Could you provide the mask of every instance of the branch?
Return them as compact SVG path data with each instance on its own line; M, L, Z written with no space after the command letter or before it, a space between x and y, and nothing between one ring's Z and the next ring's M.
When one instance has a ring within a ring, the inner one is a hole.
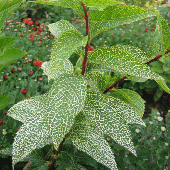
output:
M116 82L110 85L103 93L104 94L105 94L109 91L111 91L111 89L117 85L119 83L123 81L124 81L125 78L128 78L126 76L122 76L122 78ZM161 55L157 55L155 58L144 64L148 64L147 65L154 61L155 61L159 59L163 56ZM165 53L166 55L169 51L170 53L170 49L169 49L165 51Z
M87 43L85 47L85 53L84 60L82 66L82 70L81 74L84 76L86 64L87 59L87 55L89 44L88 40ZM85 11L85 16L84 17L86 22L85 27L86 25L86 37L88 34L89 29L88 22L88 16L85 5L86 4L82 3L81 4L83 7L84 13Z

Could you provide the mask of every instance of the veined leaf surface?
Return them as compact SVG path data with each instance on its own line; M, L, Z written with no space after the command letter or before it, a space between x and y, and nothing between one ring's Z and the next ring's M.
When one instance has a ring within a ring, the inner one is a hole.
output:
M78 76L71 74L61 74L58 78L53 84L49 92L43 95L33 97L30 99L22 101L11 107L7 115L24 123L16 134L17 134L14 139L13 148L13 153L12 162L13 166L29 154L35 149L41 148L48 144L53 144L56 150L66 134L74 123L74 119L77 114L82 110L84 106L84 102L86 94L87 83L83 76Z
M116 170L118 169L116 165L115 158L112 151L110 147L104 138L102 132L97 130L96 128L91 127L88 123L88 121L82 113L83 112L79 113L75 119L75 122L71 129L69 134L74 145L80 150L87 153L89 155L98 162L102 163L104 165L112 170Z
M125 5L120 5L122 6L116 5L112 6L110 6L105 9L102 11L94 11L90 14L89 19L89 23L93 23L89 31L90 31L90 35L91 39L101 32L107 29L110 29L123 24L136 21L143 19L147 17L156 16L155 10L153 9L147 9L135 6Z
M58 74L59 71L59 73L63 73L66 71L64 70L63 69L63 65L66 61L76 49L80 46L85 46L87 42L88 38L88 36L84 37L80 37L82 36L76 31L72 30L70 31L64 32L56 41L53 47L50 59L50 69L49 74L48 81L53 78L56 78Z
M145 124L142 120L137 113L135 113L132 107L128 104L124 102L117 98L109 96L103 96L105 95L99 93L92 90L88 90L87 97L85 101L85 106L83 112L86 116L89 121L90 122L100 131L108 135L116 141L117 143L126 148L130 151L136 156L136 152L134 149L133 142L132 144L128 123L132 124L136 123L145 126Z
M95 62L98 64L100 64L112 69L116 71L116 70L122 73L123 73L127 74L131 76L135 76L140 78L144 78L158 80L164 80L161 76L156 73L151 71L147 65L145 64L134 55L130 54L123 50L119 49L115 47L103 47L96 49L90 53L89 54L88 59L93 62Z

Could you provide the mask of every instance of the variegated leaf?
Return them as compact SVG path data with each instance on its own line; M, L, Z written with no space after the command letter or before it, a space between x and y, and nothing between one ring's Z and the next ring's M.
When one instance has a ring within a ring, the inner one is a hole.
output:
M146 64L142 63L142 61L137 58L136 55L134 55L130 54L123 50L119 49L115 47L103 47L96 49L89 54L88 59L93 62L95 62L102 65L112 69L116 71L123 73L121 74L126 74L131 76L135 76L135 77L151 79L158 80L164 80L161 76L154 72L152 72Z
M63 73L66 71L63 69L63 65L66 61L76 49L80 46L85 46L87 42L88 38L88 36L84 37L80 37L82 36L76 31L72 30L70 31L64 32L56 41L53 47L50 59L50 69L49 74L48 81L53 78L56 78L58 74L59 71L59 73Z
M104 138L102 132L97 130L97 128L95 128L91 127L88 123L88 121L82 113L81 111L79 114L79 115L76 116L74 125L72 127L69 134L74 145L80 150L88 154L89 155L98 162L102 163L104 165L112 170L116 170L117 168L114 155L110 147Z
M135 6L125 5L116 5L108 7L102 11L94 11L90 14L89 19L89 23L92 23L92 25L89 31L90 31L90 35L91 39L101 32L105 31L104 30L113 28L120 25L128 23L137 21L143 19L147 17L156 16L155 9L147 9Z
M126 148L130 151L136 156L136 152L134 149L133 143L131 137L128 124L132 124L136 123L141 125L146 126L144 122L142 120L137 113L135 113L132 107L128 104L115 97L107 96L104 95L89 89L87 93L87 96L85 102L85 106L83 110L83 112L91 123L95 127L100 131L108 135L116 141L117 143Z
M14 105L8 112L8 116L9 116L24 123L16 134L17 134L14 139L13 148L13 153L12 162L13 166L29 154L35 149L41 148L48 144L53 144L56 150L58 147L65 135L70 129L74 122L74 117L81 111L84 106L84 102L86 94L87 83L83 76L77 76L73 74L61 74L58 78L53 84L49 92L43 95L33 97L30 99L22 101Z

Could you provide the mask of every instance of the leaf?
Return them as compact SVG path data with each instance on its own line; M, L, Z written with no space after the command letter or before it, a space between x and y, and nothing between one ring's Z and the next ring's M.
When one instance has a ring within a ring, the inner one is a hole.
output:
M12 103L15 99L14 97L14 99L10 99L6 96L4 95L0 95L0 110L1 110L7 106L7 105Z
M114 0L104 0L106 1L100 0L95 1L97 0L85 0L85 6L89 7L90 9L88 10L94 9L92 8L97 8L97 10L102 11L108 6L110 6L120 4L124 4L124 2L118 2Z
M101 47L97 49L96 49L89 54L88 59L93 62L95 62L98 64L100 64L119 72L132 76L135 76L140 78L144 78L158 80L164 80L161 76L154 72L152 72L146 64L142 63L142 61L137 58L136 55L132 55L121 49L119 49L115 47Z
M147 9L135 6L125 5L118 6L120 5L115 5L113 6L108 7L102 11L94 11L90 14L89 19L89 23L92 23L92 25L89 31L91 39L101 32L107 29L110 29L120 25L141 20L147 17L156 16L155 10L153 9Z
M24 123L16 134L13 145L13 151L12 164L13 166L18 162L28 155L35 149L39 149L48 144L53 144L56 150L66 134L74 123L74 119L77 114L83 109L86 92L86 82L83 76L76 76L72 74L63 74L58 77L57 81L54 82L49 92L39 96L31 97L31 99L25 100L18 103L11 107L7 115Z
M22 5L20 4L26 0L12 0L14 1L3 0L3 1L1 0L0 5L0 30L1 30L4 23L8 15L13 11L20 5Z
M146 126L144 122L142 120L129 104L126 103L117 98L111 96L107 96L99 93L92 90L88 90L87 96L85 102L85 106L83 110L83 112L91 123L95 127L101 132L108 135L116 141L117 143L126 148L130 151L136 156L136 152L134 149L133 143L131 141L131 137L128 124L131 124L136 123L141 125Z
M84 37L80 37L82 36L76 31L71 30L71 31L64 32L56 41L53 46L53 47L50 60L50 69L49 74L48 81L53 78L57 78L58 72L59 74L65 72L65 70L63 70L63 65L66 61L76 49L80 46L85 46L87 42L88 38L88 36Z
M144 113L145 107L144 103L146 102L146 101L142 99L140 95L134 91L127 89L112 89L116 91L112 93L113 92L110 92L112 96L120 99L123 101L124 101L132 106L135 112L139 114L138 115L142 118Z
M169 94L170 94L170 88L168 88L168 87L165 82L166 81L160 80L155 80L165 91L166 92Z
M58 76L64 73L69 73L67 72L73 73L74 72L74 68L72 63L68 60L66 60L65 63L64 63L62 68L64 69L62 71L58 71L58 72L53 74L54 76L55 77L50 77L55 80ZM44 74L48 76L49 78L50 64L50 60L48 63L47 61L45 62L41 65L41 67L43 70ZM50 81L48 78L48 83Z
M104 138L101 132L88 125L86 125L87 121L87 120L84 115L80 112L78 116L76 116L75 122L71 129L69 134L73 143L78 149L79 150L85 152L98 162L102 163L104 165L109 168L113 170L117 169L115 158L110 147Z
M0 151L0 155L4 155L3 154L7 155L12 156L12 146L4 149L2 149Z
M48 25L50 32L54 35L56 39L60 37L61 35L67 31L69 31L73 30L77 32L78 34L78 31L71 23L66 20L61 20L55 23L51 24Z
M5 50L5 51L0 57L0 71L3 67L4 68L9 65L21 58L22 58L25 52L23 50L15 48L10 48L12 49Z
M77 13L78 16L82 19L83 19L83 15L81 14L84 14L83 8L81 4L81 3L76 0L64 0L60 1L46 0L39 0L35 1L29 1L27 2L37 3L49 5L60 6L65 8L69 8L73 9L73 11Z

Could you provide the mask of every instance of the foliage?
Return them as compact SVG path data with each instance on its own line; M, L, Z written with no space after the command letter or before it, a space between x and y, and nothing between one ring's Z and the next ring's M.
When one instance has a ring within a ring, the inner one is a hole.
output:
M146 126L142 119L144 102L137 93L124 89L117 90L117 93L108 91L107 96L103 91L102 84L108 83L103 73L109 71L115 71L119 75L131 80L138 81L143 81L143 79L154 79L166 92L170 93L170 90L165 83L163 77L151 70L144 64L154 58L159 51L163 56L163 50L166 50L170 45L169 36L170 31L166 23L157 10L140 8L141 7L128 6L113 4L108 0L103 9L99 0L97 4L92 1L87 1L87 6L94 10L88 17L86 7L86 0L83 4L78 1L47 1L45 2L40 0L33 3L43 3L51 5L55 5L65 7L72 7L78 14L86 22L86 26L90 23L92 27L86 27L86 35L83 37L68 21L62 20L54 24L49 25L50 30L57 40L53 47L50 60L49 62L44 62L42 66L44 72L48 77L48 81L54 80L51 89L47 93L24 100L11 107L7 115L23 123L23 124L15 136L12 148L12 162L13 168L16 163L23 160L28 156L35 155L35 149L39 149L49 144L53 145L54 149L60 152L61 145L68 136L76 149L86 153L98 162L111 169L117 169L116 161L111 148L103 136L108 135L117 143L130 151L133 155L137 156L132 140L130 132L130 125L135 123L141 125ZM133 22L151 16L157 16L159 26L155 29L159 34L154 34L147 55L143 56L144 52L135 47L125 46L117 46L102 48L98 48L93 51L88 52L89 42L101 31L112 28L127 22ZM81 56L83 60L82 65L82 72L74 73L73 65L67 60L76 49L78 54L82 54L80 47L85 45L85 55ZM47 162L42 161L42 165L37 165L42 168L47 168ZM123 10L128 12L120 14L118 19L117 12ZM142 102L140 111L136 106L141 100ZM69 166L73 168L74 160ZM87 62L87 51L88 53L89 65ZM137 96L138 102L132 98ZM52 164L57 160L55 157ZM88 38L88 30L90 34ZM81 15L85 12L84 16ZM110 18L108 18L110 12ZM117 89L113 88L113 91Z

